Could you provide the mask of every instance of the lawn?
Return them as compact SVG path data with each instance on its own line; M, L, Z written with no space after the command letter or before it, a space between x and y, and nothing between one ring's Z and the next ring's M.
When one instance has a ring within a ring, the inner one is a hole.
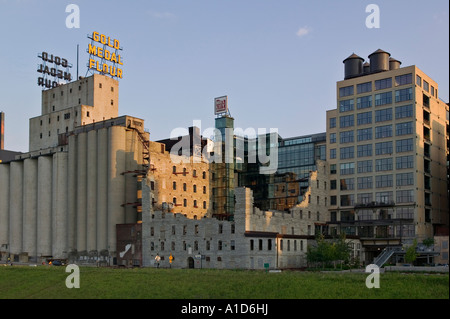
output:
M80 267L80 288L66 288L66 279L69 274L65 272L66 267L46 266L1 266L0 271L0 299L202 299L449 299L449 274L396 273L390 272L380 274L380 288L368 289L365 284L368 273L311 272L285 271L278 273L270 273L262 271L193 269L159 269L149 268L121 269Z

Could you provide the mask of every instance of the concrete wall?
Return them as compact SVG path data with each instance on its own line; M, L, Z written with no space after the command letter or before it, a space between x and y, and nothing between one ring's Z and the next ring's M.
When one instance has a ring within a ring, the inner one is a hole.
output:
M137 175L125 173L131 171L142 170L142 149L136 131L123 126L102 127L69 135L67 147L50 149L43 154L30 153L22 154L20 159L6 164L0 164L0 180L2 187L0 206L0 250L2 260L9 254L16 256L25 256L23 260L38 262L46 258L68 258L74 261L96 261L98 257L115 256L116 246L116 224L137 223L136 206L126 206L127 202L137 203Z
M58 135L67 132L73 131L75 127L98 122L118 117L118 81L106 76L95 74L92 76L51 89L42 92L42 104L41 115L30 119L29 142L29 152L58 146Z

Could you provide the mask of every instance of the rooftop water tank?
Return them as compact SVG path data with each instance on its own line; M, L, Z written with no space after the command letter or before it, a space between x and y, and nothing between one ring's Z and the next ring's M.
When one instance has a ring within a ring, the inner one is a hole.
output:
M345 66L345 75L344 79L347 79L355 77L362 75L363 70L362 63L365 60L354 53L353 54L344 60L343 62Z
M370 63L366 62L363 64L363 73L365 74L369 74L370 72Z
M378 50L369 55L370 63L370 72L373 73L387 71L389 71L390 67L389 63L390 53L387 52L380 49L378 49Z
M389 61L389 69L391 70L395 70L400 68L401 62L393 58L390 58Z

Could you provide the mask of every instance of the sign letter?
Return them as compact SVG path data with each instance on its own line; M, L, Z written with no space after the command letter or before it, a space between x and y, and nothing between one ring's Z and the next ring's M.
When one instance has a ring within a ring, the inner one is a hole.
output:
M70 29L71 28L80 28L80 10L78 5L74 4L70 4L66 6L66 10L65 11L66 13L70 13L66 18L66 27Z
M368 17L367 15L366 21L365 23L367 28L371 29L372 28L380 28L380 10L378 5L374 4L368 4L366 8L366 13L370 13Z
M77 265L73 264L69 264L66 268L65 272L73 272L66 278L66 282L65 283L67 288L80 288L80 277L79 268Z
M371 273L366 279L366 287L370 289L375 288L380 288L379 276L380 271L378 266L374 264L371 264L367 266L365 272L367 273Z

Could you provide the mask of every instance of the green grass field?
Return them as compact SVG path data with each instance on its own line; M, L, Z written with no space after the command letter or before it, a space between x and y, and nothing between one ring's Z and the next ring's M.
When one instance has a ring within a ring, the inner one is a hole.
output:
M0 299L142 299L287 299L449 299L449 274L425 274L411 273L405 274L389 272L380 274L380 289L368 289L365 284L368 273L309 272L285 271L278 273L269 273L262 271L230 270L166 269L153 269L148 268L122 269L80 267L80 288L67 288L65 282L70 273L65 272L66 267L44 266L31 267L27 266L1 266L0 271Z

